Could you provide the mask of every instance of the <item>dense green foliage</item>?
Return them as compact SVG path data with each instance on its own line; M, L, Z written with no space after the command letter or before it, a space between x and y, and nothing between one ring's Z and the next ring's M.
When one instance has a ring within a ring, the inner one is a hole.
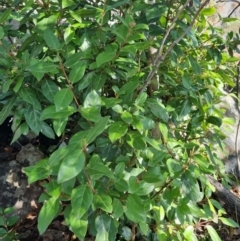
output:
M49 138L61 137L59 144L47 158L38 162L35 166L24 168L30 183L47 179L44 185L46 191L40 198L44 203L38 218L39 233L43 234L53 218L63 211L66 223L79 239L83 240L86 235L95 236L97 241L134 240L141 236L145 240L197 240L197 227L205 227L214 241L219 239L215 230L209 224L210 220L216 223L220 220L233 226L237 225L232 221L221 216L224 212L219 203L211 198L213 187L208 181L205 174L222 176L225 167L216 155L215 148L222 145L223 134L220 129L223 117L222 111L214 107L220 100L225 86L234 86L236 58L229 56L235 48L238 38L237 34L229 33L226 41L221 37L222 31L208 24L206 17L214 13L214 8L203 8L204 4L194 0L191 6L185 1L177 0L167 1L157 0L154 5L138 0L81 1L69 0L42 0L8 2L2 7L0 17L0 109L0 124L9 116L13 114L14 141L31 130L37 135L41 132ZM16 19L19 24L10 20Z

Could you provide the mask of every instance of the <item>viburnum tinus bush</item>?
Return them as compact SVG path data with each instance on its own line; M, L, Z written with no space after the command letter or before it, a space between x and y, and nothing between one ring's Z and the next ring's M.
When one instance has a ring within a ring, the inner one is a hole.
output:
M0 22L0 109L0 124L9 116L13 116L12 129L14 133L13 142L30 131L37 135L41 132L49 138L61 137L59 144L48 157L40 161L35 166L24 168L30 183L40 180L44 180L45 193L39 199L44 203L38 218L38 227L40 234L44 233L51 221L63 211L66 224L81 241L89 234L97 241L134 240L141 238L145 240L198 240L197 227L205 227L213 240L219 240L216 230L208 223L220 220L235 227L234 222L221 216L223 211L219 203L211 198L213 187L206 178L206 174L214 176L224 174L223 163L218 159L215 148L222 145L223 134L220 129L224 114L214 106L220 101L225 86L234 86L235 66L237 59L227 54L235 49L238 38L237 34L229 33L226 40L222 39L222 31L209 24L207 18L215 12L215 8L206 6L207 2L194 1L163 1L157 0L150 3L139 0L80 1L72 0L33 0L31 1L4 1L1 7Z

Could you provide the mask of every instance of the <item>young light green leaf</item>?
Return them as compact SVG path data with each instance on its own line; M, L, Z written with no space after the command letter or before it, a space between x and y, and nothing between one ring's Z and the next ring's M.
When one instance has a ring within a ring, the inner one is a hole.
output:
M126 134L128 130L128 126L123 122L117 121L119 122L115 122L112 124L111 125L108 130L109 140L110 138L111 142L114 142L122 137Z
M79 174L82 170L85 164L85 155L83 151L78 149L76 149L67 154L63 159L59 169L58 176L57 181L58 179L58 183L62 183L71 179Z
M64 88L60 90L59 90L54 97L54 102L56 107L56 111L58 111L62 110L67 107L69 106L73 99L73 94L70 90L69 88Z
M38 229L41 236L44 232L45 232L47 228L50 224L54 218L58 213L60 209L60 206L59 201L57 198L53 197L46 201L41 209L41 210L38 217Z
M194 232L194 227L192 226L188 226L185 230L183 234L186 240L187 241L198 241L198 240Z

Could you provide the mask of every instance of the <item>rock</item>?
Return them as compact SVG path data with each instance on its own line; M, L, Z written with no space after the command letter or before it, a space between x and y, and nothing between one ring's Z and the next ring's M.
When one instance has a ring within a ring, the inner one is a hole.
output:
M23 168L30 165L34 165L37 161L43 158L45 156L38 149L31 144L22 147L21 151L20 151L15 160L0 163L0 188L1 192L0 199L0 208L15 207L16 211L14 214L20 216L20 218L24 218L27 214L38 207L37 201L42 192L42 188L36 184L28 185L27 176L23 173Z

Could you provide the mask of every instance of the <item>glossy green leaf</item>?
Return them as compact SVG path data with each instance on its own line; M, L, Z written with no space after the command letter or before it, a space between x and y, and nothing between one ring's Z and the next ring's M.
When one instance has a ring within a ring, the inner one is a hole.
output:
M116 219L120 218L123 214L123 206L120 200L115 198L113 200L113 217Z
M229 218L219 217L219 218L225 225L235 228L239 228L239 224L237 223L233 220Z
M84 108L93 106L94 107L100 107L101 105L101 99L97 92L94 90L92 90L86 97L84 101L84 105L83 103Z
M0 123L1 125L10 114L13 107L15 103L15 98L10 98L12 99L8 99L10 100L5 104L0 112Z
M26 122L33 132L34 132L38 135L42 128L42 121L40 120L41 112L33 107L29 105L25 110L24 114Z
M92 203L93 199L93 195L91 190L89 186L85 185L80 185L72 190L71 199L72 208L78 211L78 217L81 218L88 210Z
M55 151L50 155L49 159L49 163L52 167L53 166L60 163L63 158L69 153L69 148L65 148L67 147L63 148L60 148Z
M126 142L132 147L139 150L143 150L146 146L146 144L140 133L136 132L131 132L127 133L127 135Z
M64 66L68 67L72 67L77 64L77 66L80 62L80 60L83 55L83 53L82 52L78 52L73 54L72 54L69 56L67 58L64 64Z
M87 232L88 226L88 220L85 218L79 218L77 212L72 211L69 218L69 224L71 228L74 233L80 240L84 240L85 237Z
M73 94L70 90L69 88L64 88L60 90L59 90L54 97L54 102L56 107L56 111L58 111L62 110L67 107L69 106L73 99Z
M167 167L169 171L169 173L172 175L170 176L174 176L175 173L181 171L182 169L182 167L181 162L170 158L169 160L168 158L166 165L167 163Z
M116 56L117 47L114 43L114 45L111 45L106 47L107 49L99 54L96 58L97 67L99 67L103 65L104 63L108 63L109 62Z
M99 122L95 124L95 126L90 129L86 137L86 142L89 144L95 140L97 136L99 136L105 129L109 119L109 116L106 116L102 118L98 121Z
M122 230L121 234L126 241L130 241L132 238L132 232L130 228L126 226L125 225L122 229Z
M57 136L60 137L63 133L65 129L67 124L68 118L61 118L63 119L59 119L53 120L53 128Z
M52 81L53 80L46 80L46 79L41 82L41 89L44 96L52 103L54 103L54 97L59 90L57 84Z
M158 101L154 99L149 99L147 102L147 104L150 110L155 116L159 118L165 122L167 122L169 118L169 115L164 105Z
M90 72L86 74L85 74L81 80L82 81L79 81L78 85L78 89L79 91L84 89L90 85L95 81L96 77L96 76L95 72Z
M51 139L55 139L55 134L52 128L45 122L41 122L41 132L47 137Z
M121 119L128 124L131 124L132 122L132 114L127 111L124 111L121 115Z
M42 79L45 73L56 73L58 72L57 67L54 63L50 62L46 62L40 61L26 68L26 70L30 71L37 79L39 82Z
M94 195L93 201L94 203L95 208L98 208L108 213L112 213L113 209L112 202L112 198L108 195L102 194L98 194L100 195Z
M101 117L99 108L94 106L90 106L92 107L82 108L81 108L80 112L84 119L85 118L87 120L95 122L98 122Z
M133 92L139 85L139 80L133 80L135 81L131 81L123 85L120 89L118 93L118 95L126 95Z
M72 84L79 82L82 78L84 76L87 65L85 61L79 61L78 64L74 65L70 72L69 77L70 80Z
M36 93L33 89L29 88L28 88L24 87L26 88L21 88L19 92L18 92L22 99L28 103L34 106L37 110L41 110L41 105L38 100L36 94Z
M129 194L127 198L126 207L125 213L128 218L132 221L136 223L145 222L146 222L146 217L147 213L145 211L145 207L143 201L138 196L134 194Z
M48 29L44 31L43 37L46 43L50 49L56 50L60 50L61 45L58 39L54 34L54 32L50 29Z
M42 111L41 116L41 120L52 119L61 119L66 118L71 115L75 112L75 109L73 107L69 106L59 111L56 111L56 110L55 106L49 105L51 106L49 106Z
M83 151L81 150L75 149L77 150L74 150L64 157L60 166L58 174L58 183L61 183L69 180L78 175L82 170L85 164L85 155Z
M116 235L118 230L117 227L117 222L115 221L109 216L105 214L102 214L96 218L95 223L95 227L97 231L97 233L95 241L115 241L116 239Z
M75 35L74 29L73 31L72 27L67 27L64 32L64 40L67 45L74 37Z
M50 224L54 218L58 213L60 209L60 204L58 199L54 197L53 197L46 201L41 209L41 210L38 217L38 229L41 236L44 232L45 232L47 228Z
M4 23L8 18L10 15L12 11L12 10L13 9L10 8L6 9L2 14L1 12L0 19L0 24Z
M124 123L119 121L120 122L115 122L112 124L111 125L108 130L109 140L110 138L111 142L114 142L122 137L126 134L128 130L128 126Z
M206 120L207 122L217 126L220 127L222 124L222 119L218 117L214 116L209 116Z
M92 179L96 180L102 177L102 176L106 176L110 178L113 178L113 175L111 171L108 167L104 165L101 159L98 155L93 155L90 160L87 166L87 170L89 175L90 175Z

